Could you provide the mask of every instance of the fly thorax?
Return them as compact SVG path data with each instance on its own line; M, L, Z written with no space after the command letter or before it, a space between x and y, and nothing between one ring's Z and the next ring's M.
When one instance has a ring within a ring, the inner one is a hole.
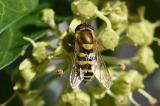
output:
M78 41L83 44L83 43L88 44L92 44L94 41L93 35L91 31L89 30L82 30L84 31L80 31L78 34Z

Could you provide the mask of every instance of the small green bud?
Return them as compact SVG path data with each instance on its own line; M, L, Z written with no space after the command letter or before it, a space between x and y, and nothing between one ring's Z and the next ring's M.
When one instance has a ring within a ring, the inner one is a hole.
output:
M131 85L131 89L132 91L136 90L140 88L143 88L144 87L143 80L143 76L140 74L135 70L130 70L120 75L119 79L124 81Z
M143 77L140 73L139 75L137 71L137 74L131 84L131 90L134 91L138 90L140 88L144 88L143 79Z
M81 89L76 89L71 93L67 93L63 95L62 96L62 101L66 103L68 103L72 106L90 106L90 97L85 93L81 91L79 90Z
M114 98L115 106L129 106L129 99L127 95L126 96L124 95L119 95Z
M116 32L112 29L109 28L109 29L106 27L102 26L102 29L101 27L98 33L98 39L97 37L98 41L102 44L102 46L106 49L114 50L117 45L118 45L119 41L119 37Z
M148 74L152 73L155 69L156 67L157 69L158 65L155 61L154 59L154 55L152 49L151 48L147 46L144 46L140 48L139 49L137 52L135 60L133 61L133 65L134 65L140 69L144 74Z
M94 87L91 88L90 86L89 90L90 88L89 92L91 92L91 93L95 99L101 99L105 96L106 92L107 92L105 88L101 87L96 87L92 88Z
M120 79L122 80L117 80L113 81L113 86L112 84L111 91L116 95L128 95L131 91L131 86L127 81Z
M85 0L87 1L83 0L78 0L80 1L76 1L72 2L71 7L72 10L74 14L83 18L87 19L91 19L96 17L96 13L97 9L96 5L90 1Z
M45 101L43 99L39 94L39 92L34 92L28 91L30 92L22 93L20 92L18 93L22 101L24 106L44 106L45 105Z
M44 9L42 12L42 21L47 22L54 18L54 11L51 9Z
M30 60L29 59L25 59L24 62L23 60L19 66L19 70L27 70L32 68L32 64Z
M69 26L69 33L75 34L73 33L75 33L75 29L80 23L81 25L81 20L80 20L77 18L76 18L72 20Z
M153 37L155 25L152 23L146 20L144 20L138 23L133 23L129 24L128 28L128 32L127 37L128 42L136 46L148 45L152 43L153 41Z
M50 45L49 44L45 42L36 42L30 38L26 37L23 38L28 41L32 44L33 48L32 55L35 59L36 60L40 63L46 59L48 55L47 56L47 52L46 47Z
M128 29L128 33L126 41L128 40L128 43L132 44L136 46L150 45L153 42L154 38L154 31L157 26L157 21L156 23L152 23L149 21L145 19L144 20L144 16L145 8L144 7L140 7L139 9L138 7L138 11L140 20L139 22L134 22L129 24Z
M107 106L128 106L129 104L129 99L127 95L117 95L113 97L113 96L106 94L105 97L99 100L97 100L98 104L98 106L106 106L107 103Z
M106 3L102 9L101 11L105 14L106 14L106 15L109 19L112 24L112 26L114 29L121 28L123 26L125 25L123 24L127 25L128 21L128 12L126 4L124 2L116 1L108 1L110 2L106 2Z
M132 91L139 89L137 88L142 88L144 87L143 82L143 76L138 73L138 72L134 70L130 70L126 72L118 73L120 74L116 80L114 81L112 86L111 89L112 92L117 95L127 95Z
M34 72L33 66L30 60L28 59L26 59L23 61L22 62L19 66L19 70L18 73L19 71L19 76L16 77L19 77L20 75L20 78L15 78L17 79L19 80L16 80L16 83L13 89L16 90L21 89L25 89L29 88L30 84L31 80L32 81L36 74L36 72Z
M21 75L25 80L25 81L29 82L33 79L36 74L33 69L33 67L31 61L29 59L25 59L20 65L19 68Z
M54 16L55 14L53 10L51 9L45 9L42 11L42 15L41 20L45 23L52 27L53 29L55 27Z
M47 54L46 48L48 45L48 43L44 42L37 42L35 47L33 47L33 49L32 56L40 63L46 59L48 55Z
M114 100L115 103L115 106L128 106L129 104L129 100L128 96L122 96L120 95L115 98L114 97L115 102Z

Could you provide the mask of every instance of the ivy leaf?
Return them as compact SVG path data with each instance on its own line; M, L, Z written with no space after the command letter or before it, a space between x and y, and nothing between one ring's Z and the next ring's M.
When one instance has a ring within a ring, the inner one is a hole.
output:
M21 1L17 0L0 0L0 34L10 26L14 23L19 20L27 14L34 10L38 3L38 0L19 0Z
M0 60L0 70L6 66L11 63L18 57L24 53L25 49L27 46L28 42L23 39L24 35L25 36L29 37L35 40L41 38L44 34L45 36L45 28L41 22L40 22L39 18L38 13L32 13L27 16L24 17L20 20L12 25L0 35Z

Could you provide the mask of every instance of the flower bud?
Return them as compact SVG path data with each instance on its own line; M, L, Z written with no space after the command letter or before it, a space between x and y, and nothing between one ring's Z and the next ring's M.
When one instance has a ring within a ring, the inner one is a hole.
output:
M155 61L154 59L154 55L152 49L147 46L144 46L140 48L139 49L137 52L135 60L133 61L133 65L134 65L140 69L140 71L141 71L145 74L149 74L153 72L155 69L156 67L157 69L158 65Z
M75 15L80 16L83 18L87 19L91 19L96 17L96 13L97 9L96 5L90 1L85 0L87 1L83 0L78 0L80 1L76 1L72 2L71 7L72 10Z
M128 106L129 104L129 99L127 95L125 96L124 94L123 96L121 95L118 96L117 95L114 99L115 106Z
M45 42L36 42L30 38L26 37L23 38L28 41L32 44L33 48L32 55L35 59L36 60L40 63L46 59L48 55L47 54L46 47L50 45L49 44Z
M69 33L75 34L73 33L75 33L75 29L80 23L81 25L81 20L80 20L77 18L76 18L72 20L69 26Z
M24 80L29 82L33 79L36 74L33 69L32 63L31 63L29 59L26 59L20 64L19 68L21 75L24 79Z
M137 71L137 75L135 75L134 79L131 84L131 90L134 91L139 89L140 88L144 88L143 80L143 76L139 73L139 75Z
M113 96L106 94L105 97L99 100L97 100L98 104L98 106L106 106L106 104L109 106L128 106L129 104L129 100L127 95L117 95L113 97Z
M35 92L31 91L33 92L30 91L26 93L22 93L20 92L18 93L22 101L24 106L44 106L45 105L45 101L43 99L39 94L39 92L37 92L33 91Z
M20 78L18 79L22 78L20 79L22 80L16 80L16 83L13 89L15 90L22 89L28 89L30 85L31 80L32 81L36 74L36 72L34 72L33 66L30 60L29 59L25 59L19 66L19 70L18 71L20 75ZM14 78L17 79L19 78Z
M143 80L143 76L140 74L135 70L130 70L120 75L119 79L123 80L129 84L131 85L131 89L132 91L136 90L140 88L143 88L144 87Z
M54 12L52 9L44 9L42 12L42 16L41 20L45 23L52 27L53 29L55 27L54 16L55 13Z
M154 24L146 20L144 20L138 23L134 22L134 23L129 24L128 28L128 32L127 37L128 42L136 46L148 45L152 43L153 39L154 30L155 26Z
M32 56L40 63L46 59L47 57L46 45L47 47L48 45L48 43L44 42L37 42L35 47L33 47L33 49Z
M102 9L101 11L105 14L106 14L106 15L109 19L112 24L112 27L115 29L120 28L125 25L127 25L128 21L128 12L126 4L124 2L116 1L108 1L110 2L106 2L106 3Z
M144 87L143 82L143 76L139 74L136 70L128 70L130 71L120 73L119 78L118 76L117 80L114 81L112 86L111 89L112 92L117 95L127 95L132 91L136 90L140 88L143 88Z
M91 92L91 93L95 99L101 99L105 96L106 92L106 89L102 87L91 87L93 86L89 87L89 92Z
M63 102L68 103L72 106L90 106L90 98L87 94L83 92L78 89L76 89L71 93L67 93L63 95L62 96L62 100Z
M117 45L118 45L119 41L119 37L115 31L109 28L109 29L103 26L102 29L101 27L98 33L98 38L97 38L99 42L100 42L105 49L107 49L114 50Z
M128 95L131 91L131 86L127 81L120 79L122 80L115 80L113 83L112 88L111 86L111 91L116 95Z

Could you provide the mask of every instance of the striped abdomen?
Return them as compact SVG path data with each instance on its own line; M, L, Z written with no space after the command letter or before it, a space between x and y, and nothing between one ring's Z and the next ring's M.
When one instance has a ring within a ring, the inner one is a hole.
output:
M94 50L93 52L92 44L87 44L88 47L91 46L88 50L85 46L82 46L81 50L77 53L77 66L84 75L84 79L83 82L87 82L88 81L92 78L93 74L93 69L95 65L96 60L96 56Z

